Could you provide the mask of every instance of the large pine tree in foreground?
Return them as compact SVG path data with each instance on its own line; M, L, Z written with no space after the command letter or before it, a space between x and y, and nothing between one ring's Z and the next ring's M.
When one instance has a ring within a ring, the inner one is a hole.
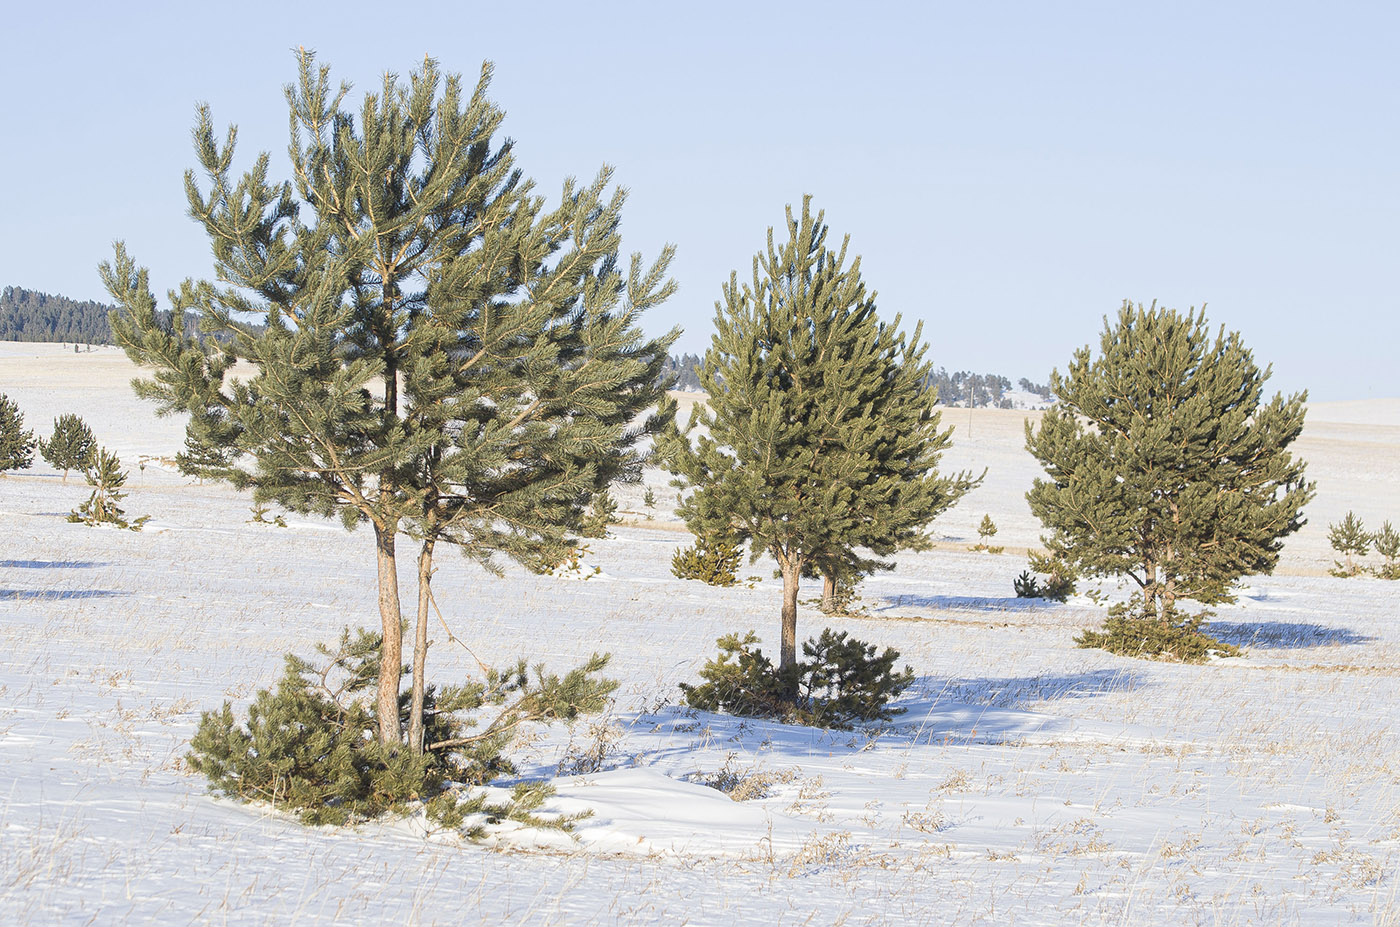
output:
M1271 370L1260 370L1236 333L1210 335L1204 315L1124 304L1113 325L1106 320L1098 357L1087 346L1076 353L1065 377L1055 371L1051 383L1056 399L1035 429L1027 422L1027 447L1047 471L1027 495L1031 509L1049 531L1044 540L1051 553L1083 576L1128 577L1137 589L1122 618L1174 625L1182 621L1178 603L1185 598L1207 605L1233 601L1231 586L1241 576L1272 571L1285 538L1303 525L1302 507L1313 495L1313 485L1304 480L1304 464L1286 450L1303 429L1305 393L1263 401L1261 392Z
M752 282L742 285L733 273L716 308L715 332L700 375L709 399L695 408L687 433L672 431L662 443L662 454L683 488L693 489L679 510L698 537L748 540L753 556L765 551L776 560L783 576L780 669L796 663L797 594L803 569L856 571L890 567L874 558L925 543L922 529L978 482L965 473L947 477L936 472L940 454L950 443L951 430L940 431L918 326L911 338L876 317L875 294L864 289L858 257L847 265L845 240L837 252L827 247L823 214L812 215L808 197L798 218L787 209L787 242L777 246L770 228L767 247L754 257ZM704 426L693 445L689 437L697 425Z
M636 426L637 415L665 398L656 383L673 336L649 341L638 329L638 315L670 295L669 249L648 269L634 255L628 274L619 269L621 190L610 190L606 168L591 185L564 184L560 205L550 210L512 163L511 144L493 140L504 114L486 97L490 67L469 94L455 75L443 79L430 59L405 82L388 73L379 93L366 94L358 115L342 106L349 87L332 88L328 72L303 50L298 83L289 87L291 181L271 183L266 153L241 178L232 174L235 130L219 143L208 108L201 108L194 137L208 192L191 171L185 179L191 211L211 239L217 282L186 282L169 296L176 317L194 311L206 337L198 341L160 322L144 271L121 247L101 272L120 308L111 321L119 344L155 378L136 383L139 394L191 416L185 455L205 474L253 488L254 501L370 525L375 535L382 637L376 705L379 741L399 745L402 623L396 565L397 539L405 531L421 543L413 689L415 715L422 713L432 557L437 542L456 544L483 561L495 549L526 561L556 553L593 495L641 465L635 442L661 424L656 417ZM424 750L422 717L409 720L414 750ZM248 364L252 376L230 377L234 363Z

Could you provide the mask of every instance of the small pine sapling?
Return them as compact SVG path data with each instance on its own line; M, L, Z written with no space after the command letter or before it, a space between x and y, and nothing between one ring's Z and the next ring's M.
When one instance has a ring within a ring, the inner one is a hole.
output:
M117 504L127 496L121 490L129 476L122 469L118 456L105 448L99 448L85 472L86 482L94 488L88 500L70 513L66 519L70 522L94 526L109 524L115 527L135 531L139 531L149 519L149 515L126 521L124 510Z
M1328 540L1333 549L1344 556L1344 561L1334 561L1334 567L1329 571L1332 575L1345 578L1356 576L1362 572L1362 567L1356 562L1356 558L1364 557L1370 548L1372 537L1365 530L1362 522L1353 512L1348 511L1341 522L1328 525Z
M645 491L643 497L643 505L648 511L645 518L650 522L654 517L653 512L656 506L656 500L654 492L652 488L648 487Z
M32 431L24 428L24 419L16 403L0 393L0 475L9 470L28 469L32 464L35 439Z
M1400 580L1400 533L1395 530L1389 521L1385 521L1380 531L1371 535L1371 543L1377 553L1384 558L1384 563L1373 569L1373 574L1379 578L1391 580Z
M608 491L604 489L594 495L589 509L584 515L581 522L580 535L589 538L605 538L609 526L618 523L617 513L617 505Z
M672 574L681 579L702 581L710 585L723 587L732 586L738 581L736 571L741 559L741 549L737 543L722 537L702 537L692 546L678 550L672 557Z
M1077 577L1069 563L1065 560L1048 554L1032 552L1029 557L1029 570L1023 572L1012 582L1017 598L1043 598L1063 602L1075 594ZM1045 574L1048 578L1044 584L1040 583L1035 574Z
M1000 554L1005 550L1004 546L989 546L990 539L997 534L998 529L989 514L985 514L978 528L979 542L970 549L976 551L984 551L994 554Z
M70 470L86 470L91 464L98 445L90 428L79 415L66 413L55 419L53 434L47 441L40 439L38 445L41 454L48 463L63 472L62 480L65 484Z

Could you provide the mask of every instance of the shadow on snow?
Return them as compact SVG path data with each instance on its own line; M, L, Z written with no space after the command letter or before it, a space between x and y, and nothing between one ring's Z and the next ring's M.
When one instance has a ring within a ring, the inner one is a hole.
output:
M0 601L15 600L52 600L97 598L129 595L129 592L114 590L22 590L0 589Z
M1228 622L1211 620L1205 629L1207 633L1223 642L1237 646L1264 649L1299 649L1320 646L1334 646L1372 642L1373 637L1357 633L1349 629L1306 623L1278 622Z
M1063 604L1053 600L1040 598L956 596L925 596L900 594L883 597L884 605L876 607L875 611L882 611L894 608L916 608L992 612L1013 612L1046 610Z
M88 561L59 561L37 560L0 560L0 568L37 569L95 568L108 565L108 562Z

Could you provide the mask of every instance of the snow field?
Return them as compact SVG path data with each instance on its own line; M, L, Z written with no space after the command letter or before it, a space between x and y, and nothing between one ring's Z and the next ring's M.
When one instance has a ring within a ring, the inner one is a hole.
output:
M741 569L755 584L719 590L670 577L670 553L692 540L675 523L665 474L646 473L659 505L648 522L640 485L614 491L630 523L588 546L581 578L535 576L512 566L500 580L444 555L434 590L462 650L435 626L429 673L444 681L523 655L561 671L595 650L610 651L621 688L605 715L534 731L519 755L522 779L561 775L549 812L593 811L574 835L500 829L485 845L466 844L413 818L341 830L303 827L279 813L213 798L181 762L200 712L275 683L286 650L305 654L344 627L377 623L370 534L293 516L287 529L249 523L249 500L222 487L194 485L158 465L184 438L178 420L157 418L125 386L134 372L116 352L71 355L46 345L0 346L0 383L41 435L61 411L79 412L131 470L127 512L154 516L145 533L87 529L62 518L88 494L79 477L65 484L45 465L0 479L0 906L15 923L352 923L1203 924L1400 924L1400 644L1394 582L1329 577L1325 524L1352 508L1372 526L1400 519L1400 402L1322 406L1298 445L1320 487L1307 528L1288 543L1278 575L1249 579L1237 605L1220 608L1213 628L1248 654L1202 667L1146 663L1075 648L1070 638L1103 614L1084 598L1063 605L1012 598L1011 584L1039 530L1020 496L1038 471L1022 447L1022 412L947 410L943 422L956 428L947 466L989 471L985 484L933 526L940 543L861 587L865 616L830 622L860 638L899 649L918 677L896 725L832 733L689 711L675 684L693 679L721 634L753 628L768 641L777 634L778 585L765 561ZM998 523L1002 556L967 552L984 512ZM798 631L804 640L829 622L804 606Z

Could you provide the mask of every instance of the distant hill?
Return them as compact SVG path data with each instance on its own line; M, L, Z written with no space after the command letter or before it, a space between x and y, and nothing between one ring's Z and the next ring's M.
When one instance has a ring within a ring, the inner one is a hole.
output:
M79 302L63 297L7 285L0 293L0 341L67 342L93 344L114 344L107 316L114 307L93 301Z

